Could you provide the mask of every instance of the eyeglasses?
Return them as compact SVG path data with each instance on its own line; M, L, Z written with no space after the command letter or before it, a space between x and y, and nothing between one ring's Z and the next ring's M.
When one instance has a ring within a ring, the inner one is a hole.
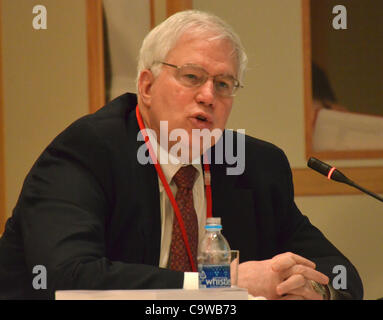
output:
M230 75L224 75L226 74L212 76L203 68L200 66L192 64L186 64L182 66L179 66L159 61L158 63L177 69L176 70L175 78L179 81L178 82L187 87L199 87L206 83L209 78L213 78L214 89L217 94L223 97L230 97L234 96L238 88L244 88L240 85L239 81Z

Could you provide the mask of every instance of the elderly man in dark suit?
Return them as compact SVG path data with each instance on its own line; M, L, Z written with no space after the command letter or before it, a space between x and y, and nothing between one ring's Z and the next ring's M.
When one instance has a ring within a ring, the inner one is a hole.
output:
M284 153L272 144L238 133L224 131L246 64L246 57L238 37L226 23L212 15L196 11L185 11L172 16L149 33L141 48L137 81L138 95L126 94L117 98L94 114L81 118L64 131L45 149L27 176L19 199L0 241L0 298L54 298L55 290L72 289L120 289L185 288L199 286L194 272L197 246L209 213L222 218L224 234L231 246L241 252L238 286L248 289L250 294L271 299L297 299L362 298L363 290L359 275L353 266L295 206L290 167ZM193 183L188 192L192 217L183 215L184 206L171 198L181 189L175 181L178 172L186 168L192 172ZM336 290L332 287L333 268L340 265L347 269L347 288ZM37 265L46 268L46 287L35 290L32 269ZM236 170L226 156L229 150L237 150L237 160L242 163ZM182 226L195 225L186 231L186 237L180 237ZM196 132L212 133L218 132L217 136L196 136ZM205 153L210 155L207 166L203 163ZM171 133L182 132L175 139Z

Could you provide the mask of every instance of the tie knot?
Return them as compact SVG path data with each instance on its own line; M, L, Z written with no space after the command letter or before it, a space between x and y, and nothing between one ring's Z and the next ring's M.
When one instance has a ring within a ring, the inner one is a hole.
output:
M194 184L195 180L196 169L191 165L181 167L177 172L173 178L173 179L176 184L178 188L187 188L192 189Z

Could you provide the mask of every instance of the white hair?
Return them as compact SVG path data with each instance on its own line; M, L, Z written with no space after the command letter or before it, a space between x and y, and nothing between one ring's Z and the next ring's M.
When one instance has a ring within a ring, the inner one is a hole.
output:
M239 37L230 26L220 18L212 14L195 10L188 10L176 13L157 26L148 33L143 42L140 50L138 63L136 83L138 87L138 80L141 73L144 69L151 69L155 77L159 74L161 65L155 65L155 62L165 60L170 50L174 48L178 39L186 32L192 31L200 36L206 35L207 40L211 40L228 39L231 43L233 47L233 52L237 61L237 77L241 83L247 63L247 57Z

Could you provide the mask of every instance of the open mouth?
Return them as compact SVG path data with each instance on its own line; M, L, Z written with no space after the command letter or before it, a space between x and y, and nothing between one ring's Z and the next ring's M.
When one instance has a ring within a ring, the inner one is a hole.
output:
M192 115L193 123L196 128L203 129L210 129L213 123L212 118L209 114L202 112L197 112L193 114Z
M199 115L195 118L201 121L206 122L207 120L207 118L201 115Z

